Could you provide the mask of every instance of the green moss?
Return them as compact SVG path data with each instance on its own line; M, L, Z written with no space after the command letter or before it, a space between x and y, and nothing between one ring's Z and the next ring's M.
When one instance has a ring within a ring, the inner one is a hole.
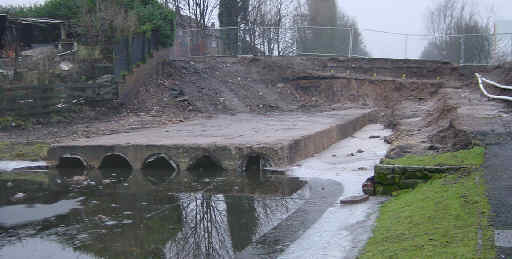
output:
M488 219L490 211L490 207L486 196L486 192L481 170L468 174L463 175L459 174L447 176L418 186L415 190L399 193L381 207L380 214L372 237L367 244L359 258L490 258L495 258L494 235L493 230L489 225ZM481 246L479 246L479 230L481 230Z
M479 167L484 161L485 149L482 147L474 147L473 149L467 150L463 150L456 152L442 153L444 154L428 155L422 156L410 155L397 159L387 159L383 161L383 164L390 165L417 166L470 166Z
M18 143L0 142L0 160L29 160L33 161L38 160L42 160L46 159L47 152L50 146L49 144L45 143Z

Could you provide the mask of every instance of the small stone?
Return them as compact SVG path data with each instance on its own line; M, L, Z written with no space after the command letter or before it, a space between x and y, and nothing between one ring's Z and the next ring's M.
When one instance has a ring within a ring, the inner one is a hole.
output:
M384 142L388 144L392 144L392 141L390 137L384 137Z
M370 177L363 183L362 188L363 193L367 195L375 195L375 183L374 176L373 176L371 177Z
M381 138L381 136L373 135L375 136L371 136L368 138L372 139L376 139Z
M332 157L337 157L337 155L336 154L332 154Z
M359 167L358 170L361 171L367 171L370 169L366 167Z
M354 153L350 153L346 156L355 156L355 154Z
M365 151L361 149L359 149L358 148L357 153L364 153Z

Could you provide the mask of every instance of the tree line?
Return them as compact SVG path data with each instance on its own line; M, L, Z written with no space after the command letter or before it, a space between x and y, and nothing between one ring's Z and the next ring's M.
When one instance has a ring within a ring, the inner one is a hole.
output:
M369 56L360 31L355 20L343 12L337 5L335 0L195 0L166 0L164 4L171 6L176 11L178 19L184 16L193 18L186 20L192 23L191 27L208 30L218 25L221 29L219 34L222 41L223 52L233 54L284 55L305 54L307 53L347 55L350 47L350 37L352 37L352 54L364 56ZM318 27L331 27L327 29Z
M67 21L70 28L70 33L84 44L93 45L106 45L110 46L113 42L123 37L129 36L135 33L148 33L148 35L155 30L160 34L159 44L163 46L170 46L174 41L174 28L173 26L175 17L173 9L167 8L160 0L48 0L43 3L30 6L0 6L0 13L6 13L11 16L20 17L48 18Z

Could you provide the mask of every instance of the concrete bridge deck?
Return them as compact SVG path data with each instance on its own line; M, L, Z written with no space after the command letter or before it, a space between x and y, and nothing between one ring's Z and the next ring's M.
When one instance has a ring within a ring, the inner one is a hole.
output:
M226 115L218 116L212 119L192 121L163 128L148 129L135 132L112 135L80 140L52 146L48 153L50 159L62 163L65 158L79 158L86 167L96 168L101 167L105 160L115 156L123 158L135 169L143 168L146 162L150 161L152 157L158 156L167 158L178 172L189 168L202 158L207 158L227 171L234 172L241 172L251 157L260 159L260 166L271 167L284 167L309 157L324 150L331 145L349 136L369 123L375 116L372 110L349 109L351 110L317 113L283 113L272 115L241 114L232 116Z

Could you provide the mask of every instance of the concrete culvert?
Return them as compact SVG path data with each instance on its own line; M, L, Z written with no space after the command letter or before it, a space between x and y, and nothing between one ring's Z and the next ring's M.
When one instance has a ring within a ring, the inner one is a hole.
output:
M155 154L146 159L142 167L142 172L145 177L149 181L154 184L158 184L163 183L167 181L171 178L175 176L178 170L176 164L166 156L162 154Z
M193 162L187 169L188 172L194 176L202 178L207 177L217 177L222 175L225 170L221 165L208 156L203 156Z
M244 168L244 172L249 179L260 179L262 176L263 164L262 157L259 155L252 155L254 156L249 156L246 163Z
M99 169L132 169L132 167L130 163L127 158L120 154L108 154L103 158L101 163L99 167Z
M269 167L271 167L271 164L269 160L263 155L259 154L254 154L256 155L249 155L247 158L245 163L243 167L243 171L246 176L250 179L255 179L253 180L261 179L262 176L263 178L263 169Z
M67 155L59 158L59 162L58 163L57 168L66 169L85 169L86 167L86 163L81 157L73 155Z

